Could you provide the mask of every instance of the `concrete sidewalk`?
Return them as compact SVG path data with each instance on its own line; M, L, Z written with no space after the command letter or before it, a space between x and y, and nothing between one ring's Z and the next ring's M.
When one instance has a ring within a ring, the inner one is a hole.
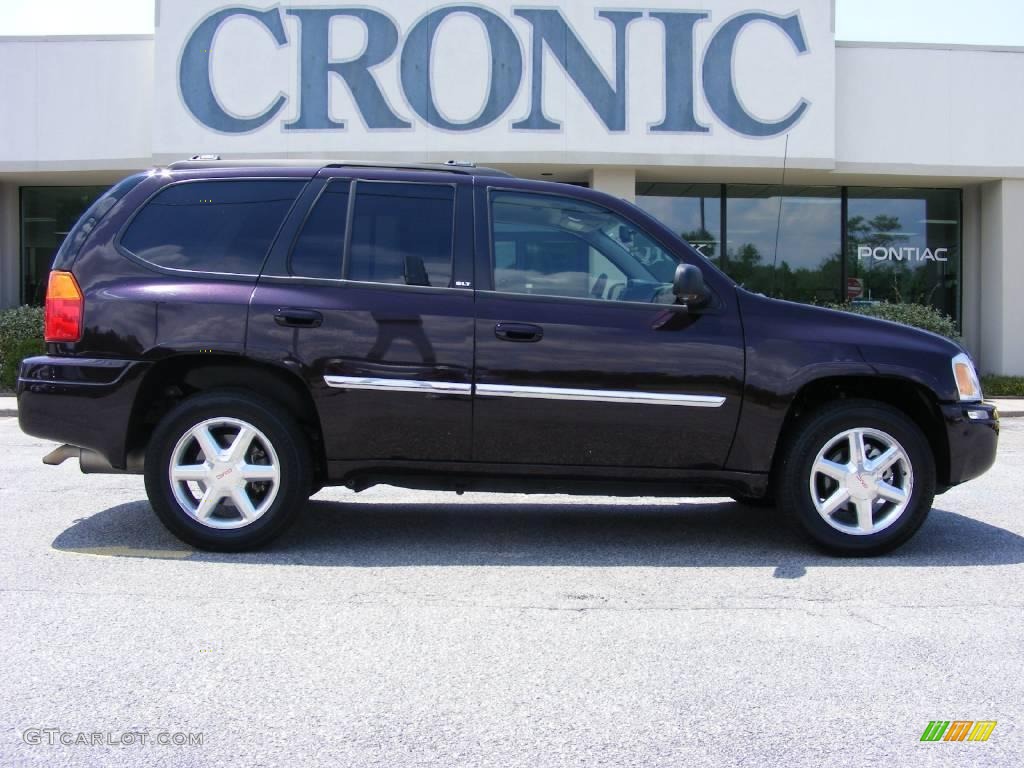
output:
M994 399L987 399L987 402L994 403L998 408L1001 417L1024 417L1024 398L1004 398ZM17 405L16 398L8 395L0 396L0 417L13 417L17 416Z

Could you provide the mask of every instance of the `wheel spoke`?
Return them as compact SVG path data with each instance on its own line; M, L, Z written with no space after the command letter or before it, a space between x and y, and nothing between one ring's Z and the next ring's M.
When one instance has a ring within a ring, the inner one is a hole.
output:
M271 465L242 464L239 469L241 475L245 480L254 482L261 481L276 481L278 478L278 472L277 468Z
M222 450L210 431L209 427L203 425L194 429L193 433L203 453L206 460L212 463L218 460L221 456Z
M211 488L207 488L196 508L195 513L196 517L201 520L208 520L216 508L220 500L223 496L222 493Z
M256 519L256 509L244 487L236 487L231 494L231 498L242 519L246 521L250 521Z
M227 460L236 462L242 460L248 451L251 444L255 436L255 431L246 425L240 428L227 453Z
M181 465L173 467L171 473L171 477L174 482L204 481L208 481L210 469L207 464L200 464L196 465Z
M857 524L859 529L864 532L869 532L873 530L873 504L870 500L858 499L854 501L857 514Z
M824 475L838 482L843 482L847 478L848 472L847 467L827 459L823 458L814 463L813 471Z
M849 492L844 488L840 488L827 499L821 503L820 512L827 516L831 516L843 505L850 500Z
M885 472L902 458L902 454L900 450L895 447L891 447L881 455L873 460L867 462L866 469L871 472Z
M885 482L878 482L878 493L880 497L896 504L901 504L905 502L907 498L906 492L902 489Z
M864 432L858 429L851 432L849 436L850 456L850 463L856 465L863 465L866 460L866 453L864 439Z

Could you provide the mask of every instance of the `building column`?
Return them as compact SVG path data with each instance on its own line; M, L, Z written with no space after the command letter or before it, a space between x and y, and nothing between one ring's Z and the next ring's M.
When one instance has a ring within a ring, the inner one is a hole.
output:
M983 372L1007 375L1024 375L1024 345L1019 334L1024 325L1024 259L1019 246L1024 242L1024 180L1004 180L983 185L981 189L981 261L980 288L981 301L980 316L980 366Z
M0 309L10 308L19 304L21 286L20 281L21 277L19 245L20 241L19 230L19 190L16 184L0 183Z
M981 261L982 246L981 233L981 186L968 186L963 189L962 245L961 258L961 341L976 361L980 361L981 311L983 297L981 293L982 266Z
M635 169L628 167L600 167L592 169L589 180L591 188L635 203L636 175Z

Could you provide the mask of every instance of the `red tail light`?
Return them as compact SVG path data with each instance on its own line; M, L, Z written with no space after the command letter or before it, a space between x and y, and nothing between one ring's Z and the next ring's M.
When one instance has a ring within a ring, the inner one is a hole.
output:
M44 334L46 342L76 342L81 339L84 304L83 296L75 278L70 272L54 270L49 275L45 306Z

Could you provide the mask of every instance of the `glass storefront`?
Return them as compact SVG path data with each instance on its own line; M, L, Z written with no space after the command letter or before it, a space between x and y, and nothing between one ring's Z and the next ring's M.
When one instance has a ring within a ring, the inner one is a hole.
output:
M751 290L801 302L886 301L927 304L960 321L961 267L961 190L839 187L803 187L771 185L729 185L637 183L637 204L694 244L728 274Z
M21 187L21 303L41 305L45 297L47 275L57 250L76 221L95 200L107 190L107 186L75 186L71 187Z
M939 190L851 188L848 193L846 269L851 299L863 301L889 301L919 303L933 306L959 321L961 258L961 198L958 190Z
M688 242L708 258L721 267L722 191L720 184L690 184L650 183L637 185L638 204L683 237Z

